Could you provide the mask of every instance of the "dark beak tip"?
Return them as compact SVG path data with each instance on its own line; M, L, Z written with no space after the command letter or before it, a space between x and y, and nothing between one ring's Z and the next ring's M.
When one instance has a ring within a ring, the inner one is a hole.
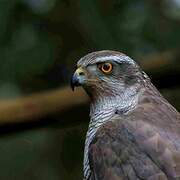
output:
M75 86L73 80L73 75L70 82L70 85L73 92L75 88Z
M82 85L79 83L78 77L77 79L76 75L73 75L71 79L71 83L70 83L72 91L76 90L75 89L75 87Z

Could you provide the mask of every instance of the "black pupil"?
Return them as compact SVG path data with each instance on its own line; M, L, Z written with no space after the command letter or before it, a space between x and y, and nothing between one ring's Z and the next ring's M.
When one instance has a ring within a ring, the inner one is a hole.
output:
M104 70L107 71L109 70L110 66L109 64L104 64L103 67Z

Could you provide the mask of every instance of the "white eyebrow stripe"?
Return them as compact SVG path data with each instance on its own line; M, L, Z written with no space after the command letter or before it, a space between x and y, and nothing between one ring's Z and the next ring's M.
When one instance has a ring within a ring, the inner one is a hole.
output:
M109 60L113 60L119 62L127 62L131 64L136 64L134 62L130 57L123 55L119 56L112 55L108 56L102 57L97 57L96 60L97 62L101 62Z

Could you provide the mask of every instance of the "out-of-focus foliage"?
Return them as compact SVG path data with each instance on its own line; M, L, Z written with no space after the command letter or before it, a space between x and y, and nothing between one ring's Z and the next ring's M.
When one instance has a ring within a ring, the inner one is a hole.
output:
M93 47L100 49L119 49L135 56L139 54L144 54L164 50L170 48L176 48L179 44L178 40L180 27L171 19L166 18L164 14L163 15L164 6L160 7L159 2L151 1L145 1L137 0L121 1L117 0L111 1L95 1L89 0L85 1L81 0L81 11L82 13L80 17L87 33L96 46Z
M164 12L166 16L171 18L174 19L178 19L176 20L180 19L180 0L166 0L164 3Z
M1 0L0 3L0 59L1 66L0 67L0 92L5 96L11 94L6 94L2 92L3 88L6 93L5 87L11 86L11 91L13 95L17 88L20 92L22 87L22 82L27 80L35 75L43 73L47 69L52 66L55 61L55 52L56 42L51 39L48 35L48 31L42 31L41 27L41 23L30 10L30 6L35 5L41 9L46 9L45 5L43 7L43 2L48 7L48 1L41 2L37 3L39 1L33 1L29 0L25 1L14 0L10 1L5 0ZM40 6L42 2L42 7Z

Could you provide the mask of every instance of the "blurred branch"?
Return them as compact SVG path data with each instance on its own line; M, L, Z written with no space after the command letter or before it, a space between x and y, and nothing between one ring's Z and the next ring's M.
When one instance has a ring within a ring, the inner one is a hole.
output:
M180 55L179 50L170 50L158 54L154 54L144 57L141 58L142 61L140 63L141 66L145 72L151 72L149 73L153 76L155 76L157 72L159 76L159 74L164 74L164 75L168 73L169 72L180 72L180 63L179 65Z
M48 114L56 112L63 112L63 111L78 105L81 104L85 103L89 100L88 99L86 95L82 90L83 89L78 89L74 92L69 88L65 88L39 94L35 94L27 97L17 98L17 99L1 101L0 104L0 124L5 124L22 122L26 122L34 120L36 120Z

